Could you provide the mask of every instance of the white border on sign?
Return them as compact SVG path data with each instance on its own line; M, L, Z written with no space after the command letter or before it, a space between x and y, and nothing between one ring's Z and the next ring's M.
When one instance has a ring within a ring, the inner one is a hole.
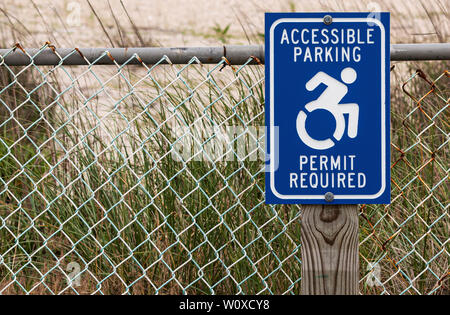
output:
M376 194L370 195L335 195L333 199L375 199L382 195L385 190L386 171L385 156L386 152L385 109L386 108L385 97L385 29L383 24L379 20L371 18L333 18L333 23L342 22L356 22L373 23L379 27L381 32L381 77L382 81L381 88L381 159L381 188ZM312 199L310 200L324 199L324 195L283 195L277 192L275 188L274 167L274 100L274 66L274 30L277 25L281 23L290 22L323 23L323 18L283 18L275 21L270 28L270 85L270 151L270 187L274 195L281 199Z

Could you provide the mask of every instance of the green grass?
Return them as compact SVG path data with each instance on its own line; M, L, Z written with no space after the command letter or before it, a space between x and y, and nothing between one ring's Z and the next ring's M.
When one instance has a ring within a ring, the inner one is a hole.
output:
M264 125L264 97L263 66L246 66L238 75L229 67L212 71L209 77L201 66L191 66L183 73L183 80L177 80L167 90L160 89L173 79L175 70L169 67L142 82L138 91L109 108L115 108L114 115L101 122L83 117L87 110L74 115L68 124L64 111L46 108L51 101L45 92L34 97L34 112L29 109L22 125L31 126L45 107L44 116L56 132L43 123L28 131L30 138L20 140L23 134L12 122L3 125L0 144L0 169L2 189L0 193L0 251L3 262L0 266L0 290L4 293L73 293L61 271L73 260L81 265L82 286L73 288L80 293L188 293L192 294L275 293L300 293L300 208L296 206L264 206L264 178L261 161L251 161L243 157L230 161L175 160L176 126L191 126L187 129L198 137L200 143L192 147L192 155L201 154L212 140L198 133L215 125L245 127ZM446 112L435 118L435 124L420 136L435 158L419 171L420 166L428 162L430 154L419 145L413 146L417 139L412 135L423 131L430 123L419 110L408 116L416 106L403 91L394 89L392 97L392 117L393 145L406 152L392 170L392 189L393 203L389 206L363 206L361 212L361 277L367 274L366 261L379 263L387 292L416 294L409 280L417 277L412 284L421 293L433 292L437 282L431 271L441 277L448 269L448 235L448 186L439 184L430 195L430 189L446 176L445 170L449 152L440 130L449 131ZM422 109L432 116L444 107L446 101L431 96L422 103ZM418 98L430 89L421 79L415 79L406 86ZM440 96L449 97L445 76L436 84ZM368 287L362 280L360 292L368 294L382 293L382 287ZM70 113L83 104L70 96L71 102L62 103ZM434 63L430 76L434 78L442 68ZM131 70L124 73L135 83L138 79ZM252 151L251 142L247 137L245 155ZM399 159L399 151L392 148L392 161ZM401 191L396 186L402 187L419 174L421 179L416 179ZM236 144L228 144L226 150L237 152ZM28 97L18 94L17 104ZM86 105L91 108L99 106L93 102ZM3 112L2 121L6 120L8 113Z
M214 37L215 37L221 42L225 44L227 43L230 36L231 36L228 32L231 25L232 24L229 24L226 26L222 28L219 24L217 24L211 29L214 31L215 35Z
M299 254L292 255L297 245L287 237L299 242L299 222L285 225L298 215L298 209L273 208L263 205L264 178L260 161L240 162L210 162L198 160L179 162L169 152L176 139L173 129L175 124L191 125L192 133L212 127L211 121L242 127L263 125L263 84L257 84L251 89L254 78L261 78L263 68L249 67L243 70L235 84L224 94L213 87L227 84L211 77L207 88L191 94L188 102L182 103L188 91L181 82L158 99L159 87L149 79L146 83L146 100L156 100L145 108L134 98L129 98L128 103L118 104L129 109L125 117L140 117L133 122L133 130L118 136L113 143L107 143L92 121L80 121L77 127L87 136L82 138L70 127L62 127L45 148L57 163L55 167L24 169L25 176L17 176L18 167L9 161L19 153L6 154L11 142L6 142L2 168L8 171L1 175L8 184L9 192L1 194L2 202L1 215L8 229L2 228L2 253L15 248L3 257L8 267L16 273L25 290L32 290L39 277L34 267L48 272L44 281L50 289L40 284L35 292L57 292L66 286L56 265L66 266L70 261L76 261L94 273L95 277L84 274L81 292L92 292L99 281L102 293L117 293L127 291L120 279L128 284L137 283L129 288L130 293L183 293L176 281L183 284L186 293L228 293L264 291L266 285L274 292L285 292L292 283L279 281L278 269L291 274L300 273ZM0 271L2 283L11 281L11 272L2 267ZM27 188L22 190L11 183L28 178ZM55 114L54 127L63 125L64 117ZM258 260L258 272L266 277L265 283L256 275L253 266ZM108 132L113 135L119 135L123 127L111 127ZM192 149L200 154L208 142L205 137L205 143ZM57 143L62 143L67 149L78 143L75 150L68 153ZM8 292L15 292L23 290L15 283ZM25 160L38 153L34 150L28 155L19 155ZM168 105L179 106L173 115ZM10 194L14 195L16 202L7 199ZM151 286L143 275L150 279L155 286ZM119 266L113 276L114 266ZM282 266L278 260L285 260Z

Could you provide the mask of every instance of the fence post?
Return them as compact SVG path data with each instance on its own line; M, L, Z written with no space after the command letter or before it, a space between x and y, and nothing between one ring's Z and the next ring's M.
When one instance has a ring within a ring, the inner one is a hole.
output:
M359 243L358 205L303 205L301 221L301 241L302 271L301 294L310 295L358 295L359 263L358 249Z

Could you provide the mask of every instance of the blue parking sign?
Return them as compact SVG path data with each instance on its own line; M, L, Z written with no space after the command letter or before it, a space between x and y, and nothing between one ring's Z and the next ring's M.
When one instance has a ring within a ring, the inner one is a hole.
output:
M310 204L390 204L390 173L389 64L390 60L389 13L373 13L266 13L265 17L266 111L266 146L269 159L266 176L266 204L289 204L293 203Z

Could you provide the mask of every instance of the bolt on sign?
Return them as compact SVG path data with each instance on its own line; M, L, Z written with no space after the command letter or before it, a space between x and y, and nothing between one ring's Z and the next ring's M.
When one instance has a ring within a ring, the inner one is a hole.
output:
M389 13L265 13L266 105L266 134L269 163L266 175L266 204L286 203L325 204L390 203L390 147L389 64L390 60Z

